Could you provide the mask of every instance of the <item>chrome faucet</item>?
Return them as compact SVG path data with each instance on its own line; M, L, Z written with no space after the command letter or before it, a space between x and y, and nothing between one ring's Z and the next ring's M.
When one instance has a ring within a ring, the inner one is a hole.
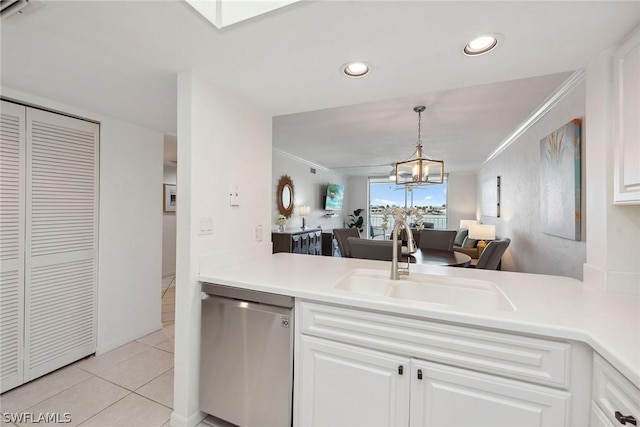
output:
M415 243L409 225L403 220L396 220L392 232L392 261L390 279L393 280L399 280L401 275L409 275L409 259L407 259L407 268L399 267L398 262L398 242L400 231L403 227L407 232L407 244L408 254L415 252Z

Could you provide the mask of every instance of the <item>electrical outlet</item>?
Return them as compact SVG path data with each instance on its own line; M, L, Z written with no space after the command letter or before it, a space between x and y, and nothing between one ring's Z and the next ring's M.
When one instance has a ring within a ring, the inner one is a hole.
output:
M199 235L208 235L213 234L213 218L211 217L202 217L200 218L199 219Z

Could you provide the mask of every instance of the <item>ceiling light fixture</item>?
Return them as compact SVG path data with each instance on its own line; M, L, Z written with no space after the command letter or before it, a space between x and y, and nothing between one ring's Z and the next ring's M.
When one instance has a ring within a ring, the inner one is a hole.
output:
M357 78L362 77L368 74L371 70L370 65L364 62L356 61L345 64L341 67L342 72L349 77L353 78Z
M498 42L498 38L494 35L483 35L475 38L468 43L464 48L464 53L469 56L474 56L481 55L488 52L492 50L497 46Z
M427 109L423 106L415 106L414 111L418 113L418 135L416 151L410 159L395 164L395 181L397 185L411 185L434 184L440 184L444 182L444 162L441 160L434 160L427 157L423 154L421 136L421 114Z

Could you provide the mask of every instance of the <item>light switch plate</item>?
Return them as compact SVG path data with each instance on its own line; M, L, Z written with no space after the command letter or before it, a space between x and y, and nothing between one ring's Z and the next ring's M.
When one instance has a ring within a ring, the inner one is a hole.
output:
M236 207L240 206L239 194L238 185L233 185L231 186L230 195L230 206L232 207Z

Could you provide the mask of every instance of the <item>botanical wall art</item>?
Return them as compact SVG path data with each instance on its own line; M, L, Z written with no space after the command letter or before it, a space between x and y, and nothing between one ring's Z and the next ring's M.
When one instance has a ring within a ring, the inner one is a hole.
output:
M581 240L581 178L580 119L574 119L540 141L540 228L543 233L574 240Z

